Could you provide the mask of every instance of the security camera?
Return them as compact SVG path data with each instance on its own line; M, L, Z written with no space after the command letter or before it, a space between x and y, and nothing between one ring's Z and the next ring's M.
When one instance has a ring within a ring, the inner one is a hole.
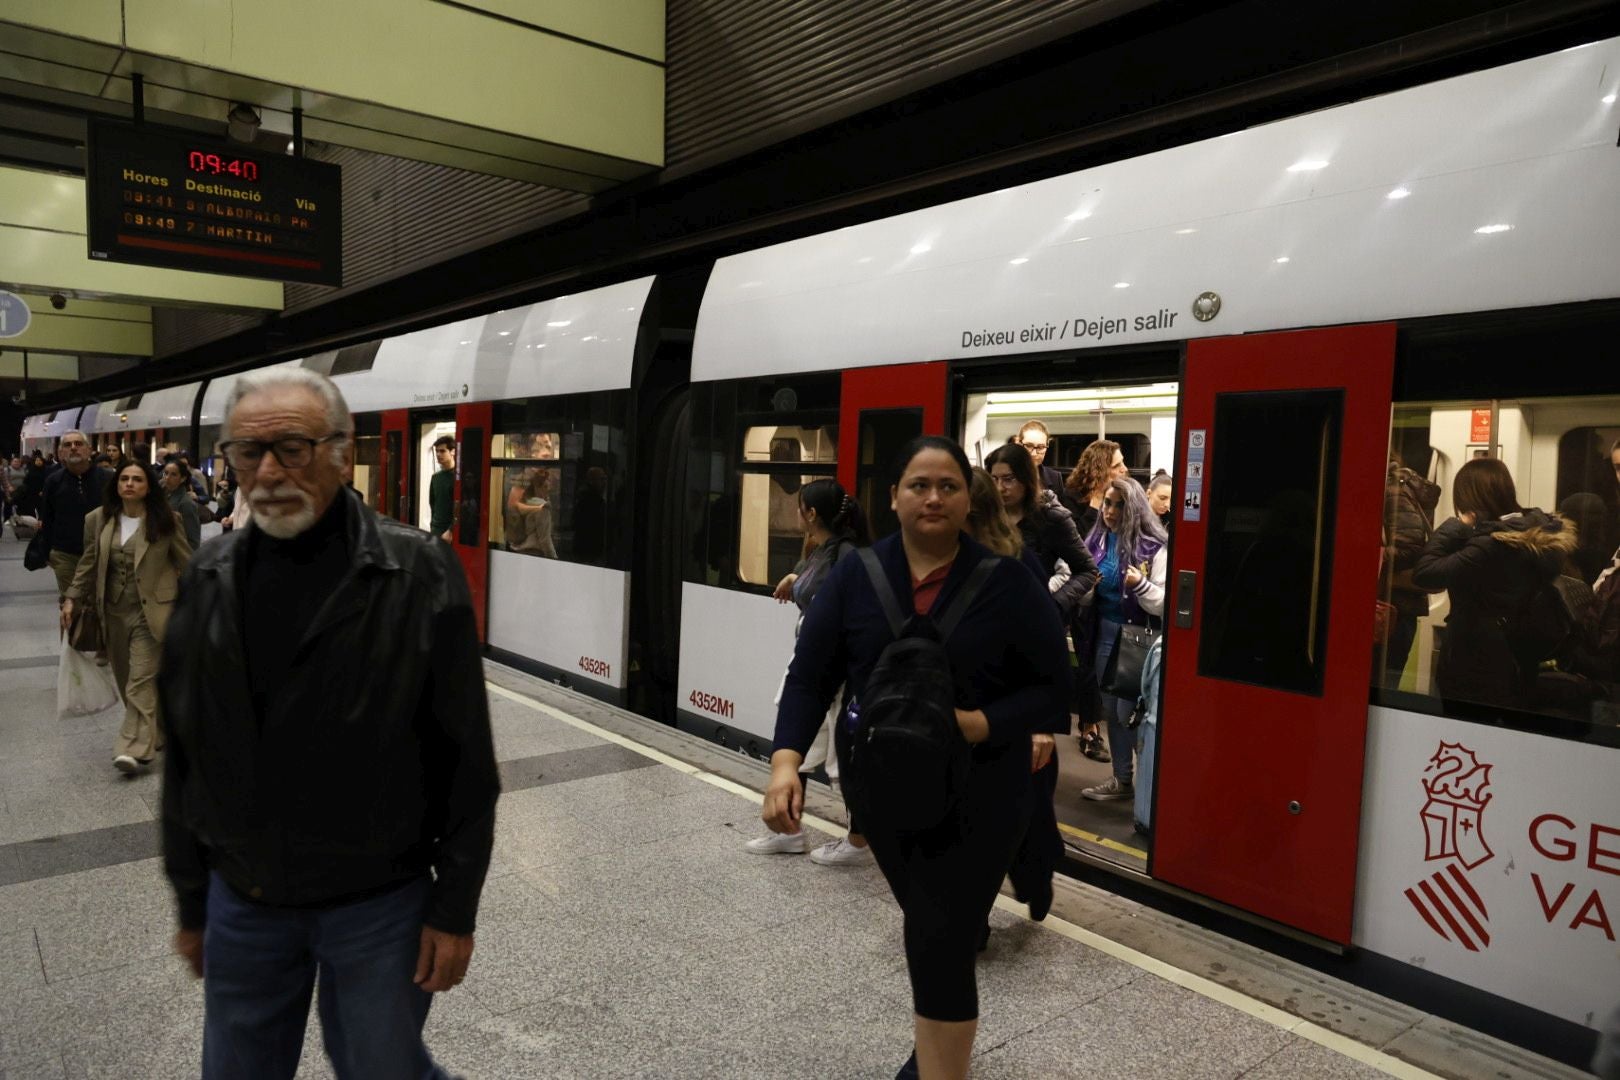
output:
M59 310L65 309L67 302L67 298L62 293L54 293L49 297L51 305L54 309Z

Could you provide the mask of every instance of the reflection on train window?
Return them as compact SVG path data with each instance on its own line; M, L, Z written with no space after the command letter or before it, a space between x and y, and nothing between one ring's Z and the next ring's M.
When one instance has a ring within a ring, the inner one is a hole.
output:
M799 462L836 463L838 425L825 425L820 427L806 428L790 426L750 427L744 433L743 460L747 462Z
M743 583L758 585L773 585L792 570L803 555L804 533L799 514L798 494L804 485L818 478L815 474L774 474L744 473L739 476L741 507L737 546L737 575Z
M623 533L619 500L624 456L624 416L628 407L627 391L611 391L498 403L495 410L487 510L489 545L516 553L621 568L628 556L628 539Z
M1596 741L1620 742L1620 396L1593 396L1400 403L1395 406L1381 520L1382 557L1373 681L1393 705Z
M369 507L378 507L382 504L381 435L381 419L377 413L357 415L354 419L355 424L353 484ZM222 457L219 461L219 468L223 467Z
M1199 670L1202 675L1320 696L1323 689L1336 496L1343 400L1341 391L1218 394L1209 451L1209 507L1216 508L1209 522ZM1284 461L1282 470L1268 467Z

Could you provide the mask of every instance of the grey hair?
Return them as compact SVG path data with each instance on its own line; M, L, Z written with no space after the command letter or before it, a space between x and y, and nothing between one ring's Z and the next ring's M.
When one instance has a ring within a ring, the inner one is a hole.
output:
M330 378L312 370L298 366L277 366L241 374L237 377L225 402L222 430L229 438L232 416L241 400L251 394L283 387L296 387L312 391L323 403L326 410L328 426L343 437L332 441L334 460L341 463L343 451L352 439L353 425L349 408L339 389Z
M59 441L73 435L77 435L88 443L91 441L86 433L77 429L73 429L63 433L59 438Z
M1128 476L1113 478L1107 482L1103 492L1111 490L1123 497L1119 527L1116 532L1119 553L1122 560L1134 562L1140 558L1144 540L1153 540L1162 546L1167 543L1168 535L1147 502L1144 490L1134 478ZM1104 515L1100 512L1089 535L1100 542L1108 530L1103 520Z

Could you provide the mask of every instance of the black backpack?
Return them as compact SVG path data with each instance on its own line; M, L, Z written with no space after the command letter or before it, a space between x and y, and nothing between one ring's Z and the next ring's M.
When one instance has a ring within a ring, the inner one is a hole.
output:
M1548 660L1562 660L1572 644L1577 642L1579 633L1593 602L1592 589L1579 579L1559 574L1536 586L1528 593L1517 617L1508 621L1509 640L1522 665L1531 669Z
M857 782L852 787L858 817L888 829L915 831L936 826L953 812L966 789L970 752L956 720L956 684L944 644L999 561L994 555L981 561L939 619L916 615L907 619L875 553L864 547L858 551L895 639L883 649L854 707L856 713L849 762Z

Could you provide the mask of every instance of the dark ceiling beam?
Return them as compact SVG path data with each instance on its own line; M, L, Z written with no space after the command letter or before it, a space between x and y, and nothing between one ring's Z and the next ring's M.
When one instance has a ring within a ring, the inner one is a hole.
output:
M79 396L116 396L142 386L182 382L653 272L687 269L719 256L1126 157L1620 32L1620 8L1605 0L1523 0L1517 3L1369 0L1352 8L1296 4L1293 0L1238 0L1220 5L1166 2L702 173L662 182L658 177L598 197L581 213L320 306L267 319L256 327L144 366L140 373L81 385Z

